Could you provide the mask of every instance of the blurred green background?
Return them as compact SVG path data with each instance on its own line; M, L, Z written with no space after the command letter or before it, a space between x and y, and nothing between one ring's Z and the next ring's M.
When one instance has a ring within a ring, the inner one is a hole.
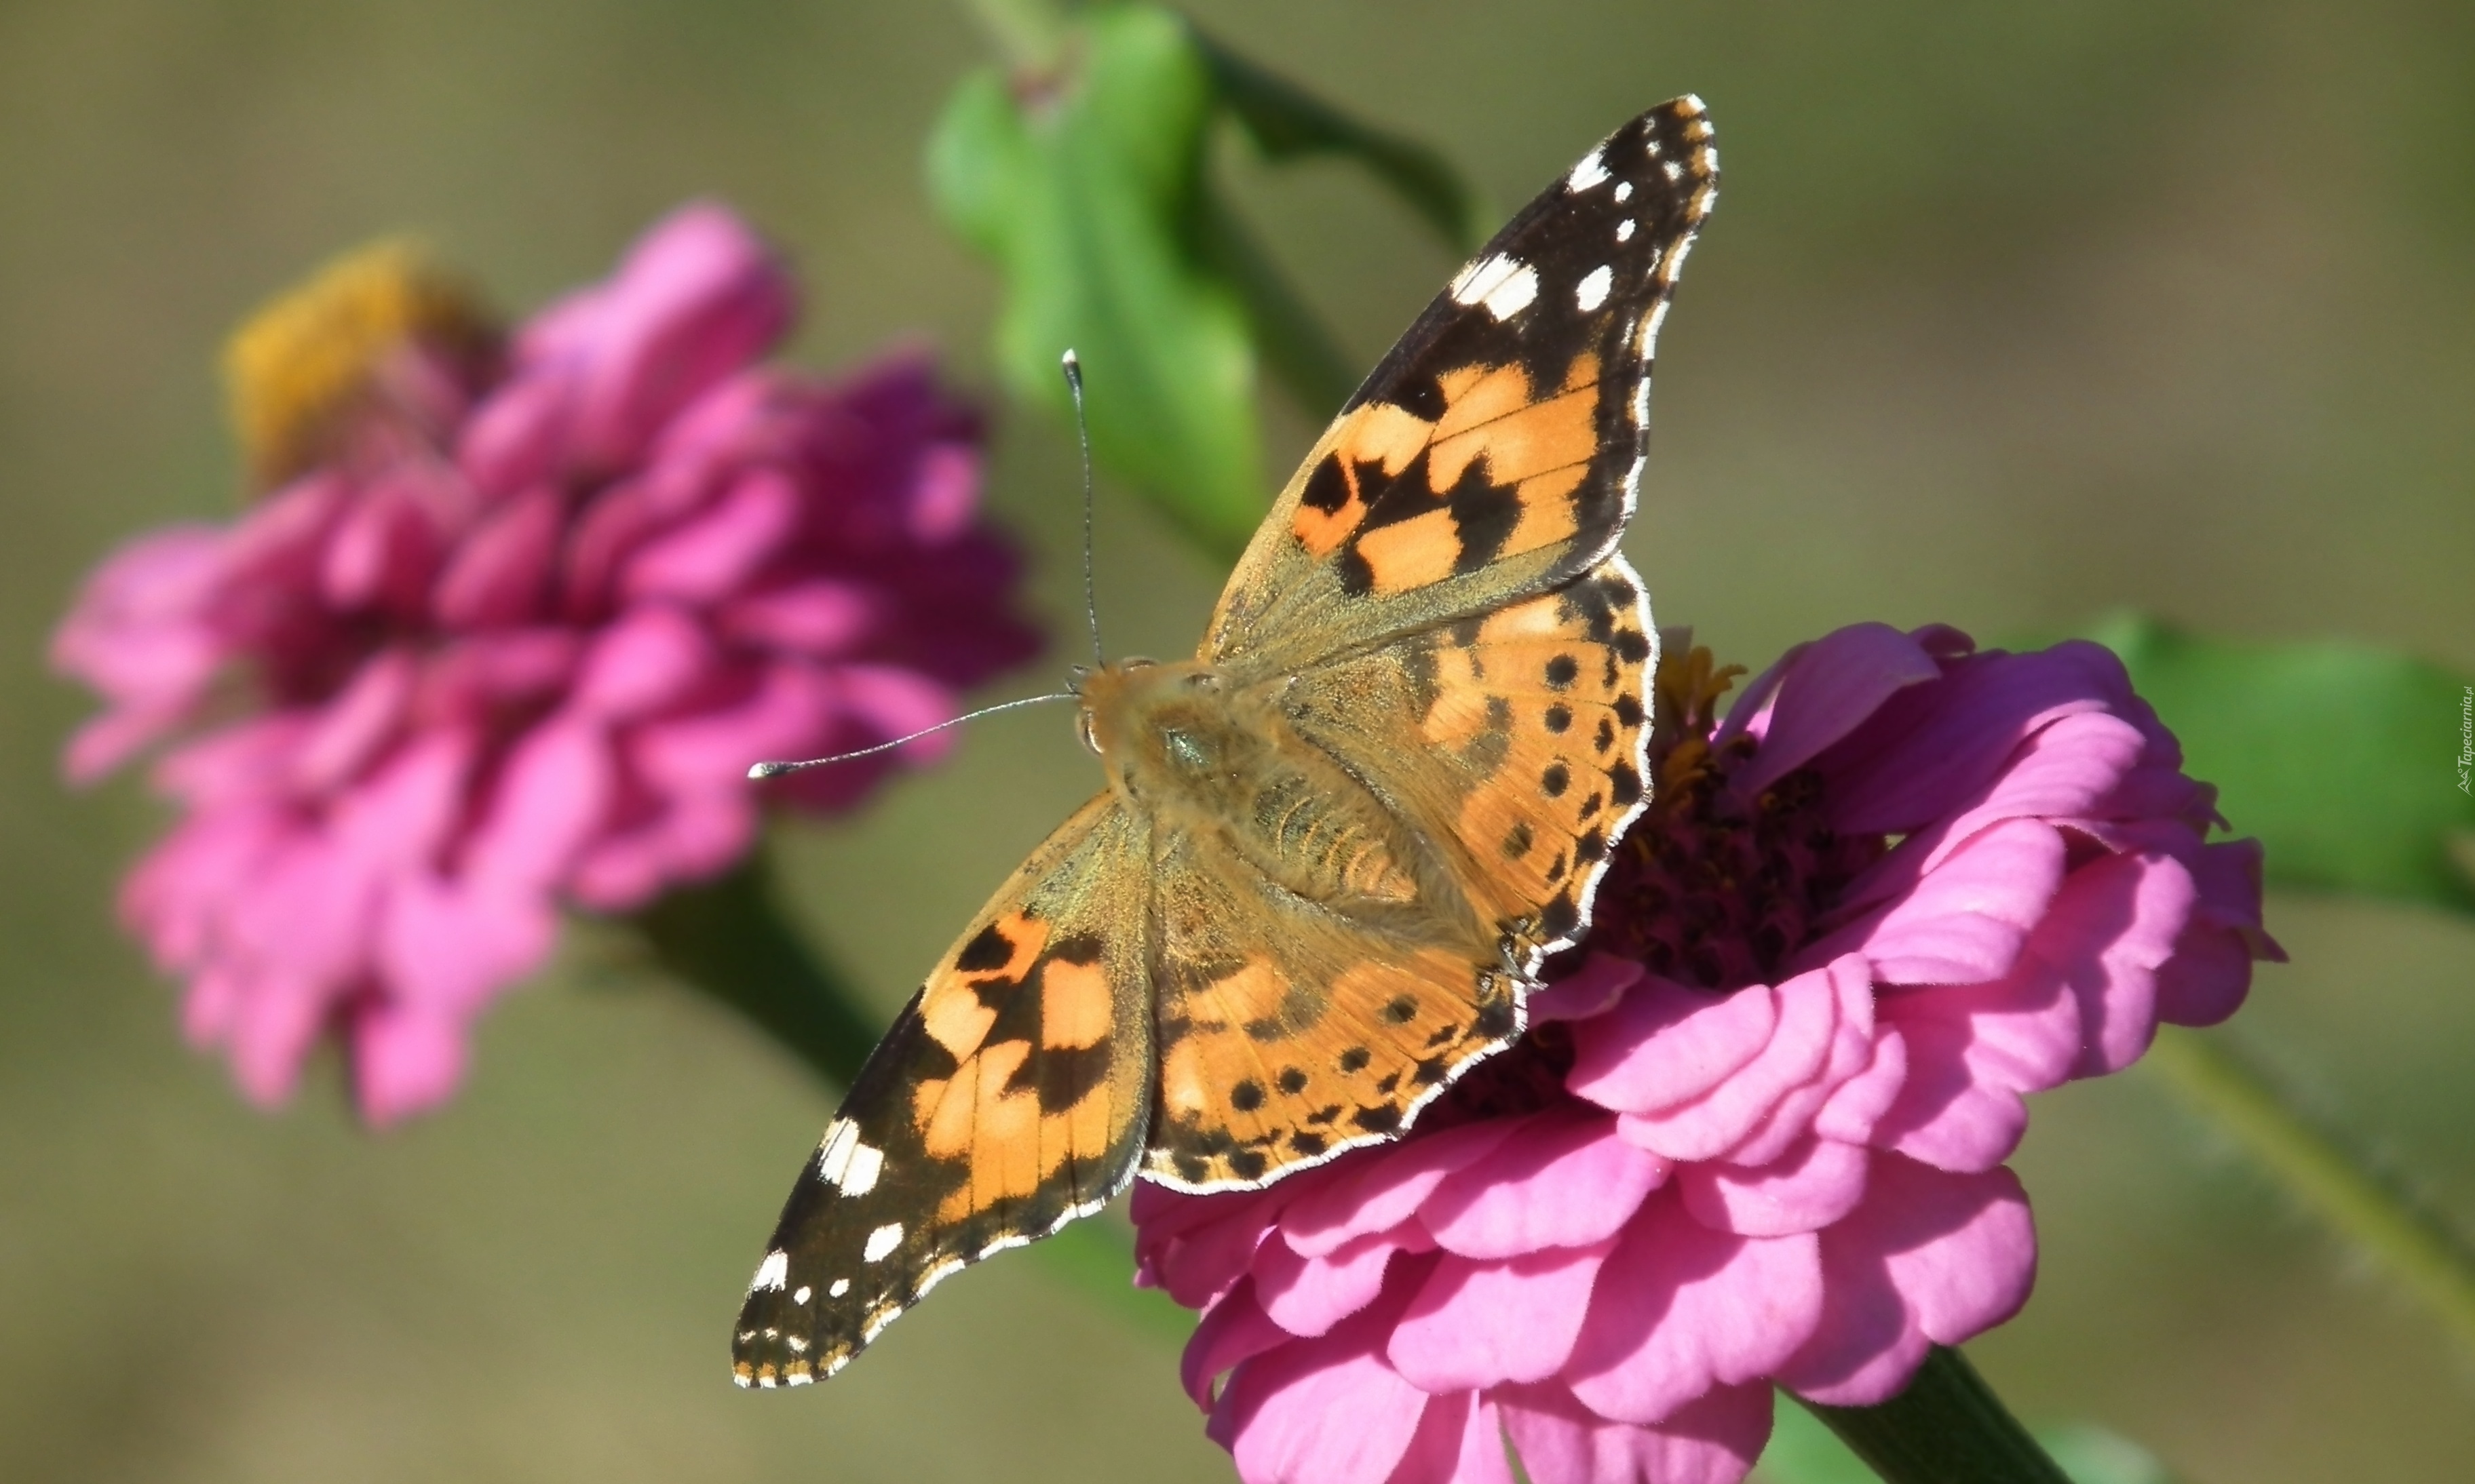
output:
M53 758L87 701L42 671L40 644L85 567L141 526L228 512L237 484L210 364L233 320L334 251L381 232L422 231L518 309L600 272L640 227L685 195L723 196L785 245L812 292L798 358L828 366L919 333L984 387L992 280L931 220L919 174L923 134L952 83L990 53L962 8L749 1L12 0L0 18L0 1474L12 1479L281 1480L1229 1477L1176 1387L1172 1350L1016 1257L957 1279L829 1388L750 1399L726 1384L724 1334L751 1259L830 1100L788 1057L649 972L611 930L574 933L559 969L487 1017L472 1084L444 1113L385 1138L354 1128L328 1069L282 1116L253 1113L176 1034L172 995L112 926L114 879L162 824L136 786L66 795ZM1238 49L1357 109L1441 145L1508 210L1624 116L1687 88L1711 104L1728 184L1661 346L1656 449L1632 549L1667 620L1756 667L1794 640L1857 619L1953 621L1990 638L2058 630L2122 604L2231 638L2350 635L2475 671L2475 10L2453 0L2036 6L1600 3L1536 7L1259 0L1192 11ZM2475 1463L2475 1365L2297 1217L2138 1074L2045 1097L2022 1158L2045 1239L2040 1291L2024 1317L1971 1351L2031 1421L2098 1421L2155 1448L2193 1481L2461 1480ZM2269 919L2296 961L2263 971L2245 1024L2272 1059L2377 1139L2461 1222L2475 1221L2475 925L2435 912L2283 894ZM1037 712L980 724L951 767L903 783L865 818L786 842L803 918L890 1010L992 885L1095 780L1061 718ZM1360 360L1369 362L1454 266L1404 211L1341 165L1268 173L1231 149L1239 202ZM1139 502L1103 488L1098 560L1113 651L1188 649L1220 579ZM1070 626L1076 605L1071 442L1022 417L1001 425L991 499L1035 551L1043 611ZM1285 469L1311 429L1274 395L1269 462ZM2455 715L2432 718L2432 786L2454 786Z

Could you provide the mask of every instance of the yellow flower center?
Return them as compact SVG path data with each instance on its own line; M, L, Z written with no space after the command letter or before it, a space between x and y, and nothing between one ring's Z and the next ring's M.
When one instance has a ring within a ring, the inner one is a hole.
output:
M226 347L225 365L232 413L253 480L261 489L279 485L338 452L354 422L384 400L387 364L404 352L427 348L462 362L495 343L496 326L468 288L409 241L383 240L343 255L249 317Z

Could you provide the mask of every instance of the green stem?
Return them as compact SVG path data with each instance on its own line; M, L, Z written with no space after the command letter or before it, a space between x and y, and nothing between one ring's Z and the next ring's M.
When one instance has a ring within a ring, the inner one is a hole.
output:
M663 967L735 1010L803 1059L822 1080L837 1087L850 1086L879 1034L843 973L817 955L783 917L772 899L769 874L760 851L726 875L710 882L674 888L634 918Z
M2336 1230L2375 1255L2414 1296L2432 1307L2462 1340L2475 1345L2475 1250L2439 1216L2395 1180L2341 1129L2305 1110L2301 1101L2223 1037L2167 1028L2144 1061L2216 1128L2233 1138L2280 1186Z
M1801 1403L1888 1484L2071 1484L2068 1478L1957 1350L1935 1346L1904 1391L1884 1403L1869 1407L1833 1407L1806 1401Z

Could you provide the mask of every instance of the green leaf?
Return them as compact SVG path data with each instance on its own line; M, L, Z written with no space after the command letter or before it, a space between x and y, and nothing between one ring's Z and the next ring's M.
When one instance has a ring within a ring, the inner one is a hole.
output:
M1448 247L1464 254L1474 252L1488 236L1494 219L1483 200L1441 153L1416 141L1363 123L1204 36L1197 41L1218 84L1222 100L1261 152L1274 161L1317 155L1337 155L1355 159L1391 188L1438 233Z
M1257 365L1242 300L1201 251L1204 149L1215 101L1213 73L1182 20L1147 7L1095 11L1077 26L1060 73L1015 87L994 68L968 77L949 102L928 146L931 195L954 230L996 263L1005 284L994 340L1000 372L1014 395L1066 415L1071 407L1058 369L1061 353L1071 347L1084 364L1094 459L1145 493L1205 546L1226 554L1241 548L1266 506L1254 397Z
M2134 615L2101 621L2089 635L2120 654L2137 688L2185 745L2187 772L2219 787L2219 809L2237 832L2263 839L2268 880L2281 885L2348 890L2475 911L2475 882L2465 865L2475 838L2475 801L2462 757L2467 680L2429 664L2369 645L2335 641L2284 645L2250 645L2191 637Z

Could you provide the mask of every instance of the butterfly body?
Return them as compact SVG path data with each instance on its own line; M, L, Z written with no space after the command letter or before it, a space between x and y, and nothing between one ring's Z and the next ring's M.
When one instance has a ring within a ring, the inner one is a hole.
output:
M1310 452L1242 557L1193 659L1116 662L1076 673L1081 726L1107 785L1033 853L955 942L869 1060L787 1204L734 1331L741 1385L796 1385L832 1374L946 1274L1095 1210L1138 1175L1191 1193L1252 1188L1400 1132L1461 1073L1523 1032L1525 995L1546 957L1579 939L1613 842L1647 800L1645 681L1656 655L1646 593L1614 546L1631 513L1646 437L1650 357L1679 263L1715 193L1716 158L1699 102L1682 98L1620 129L1502 231L1421 316Z

